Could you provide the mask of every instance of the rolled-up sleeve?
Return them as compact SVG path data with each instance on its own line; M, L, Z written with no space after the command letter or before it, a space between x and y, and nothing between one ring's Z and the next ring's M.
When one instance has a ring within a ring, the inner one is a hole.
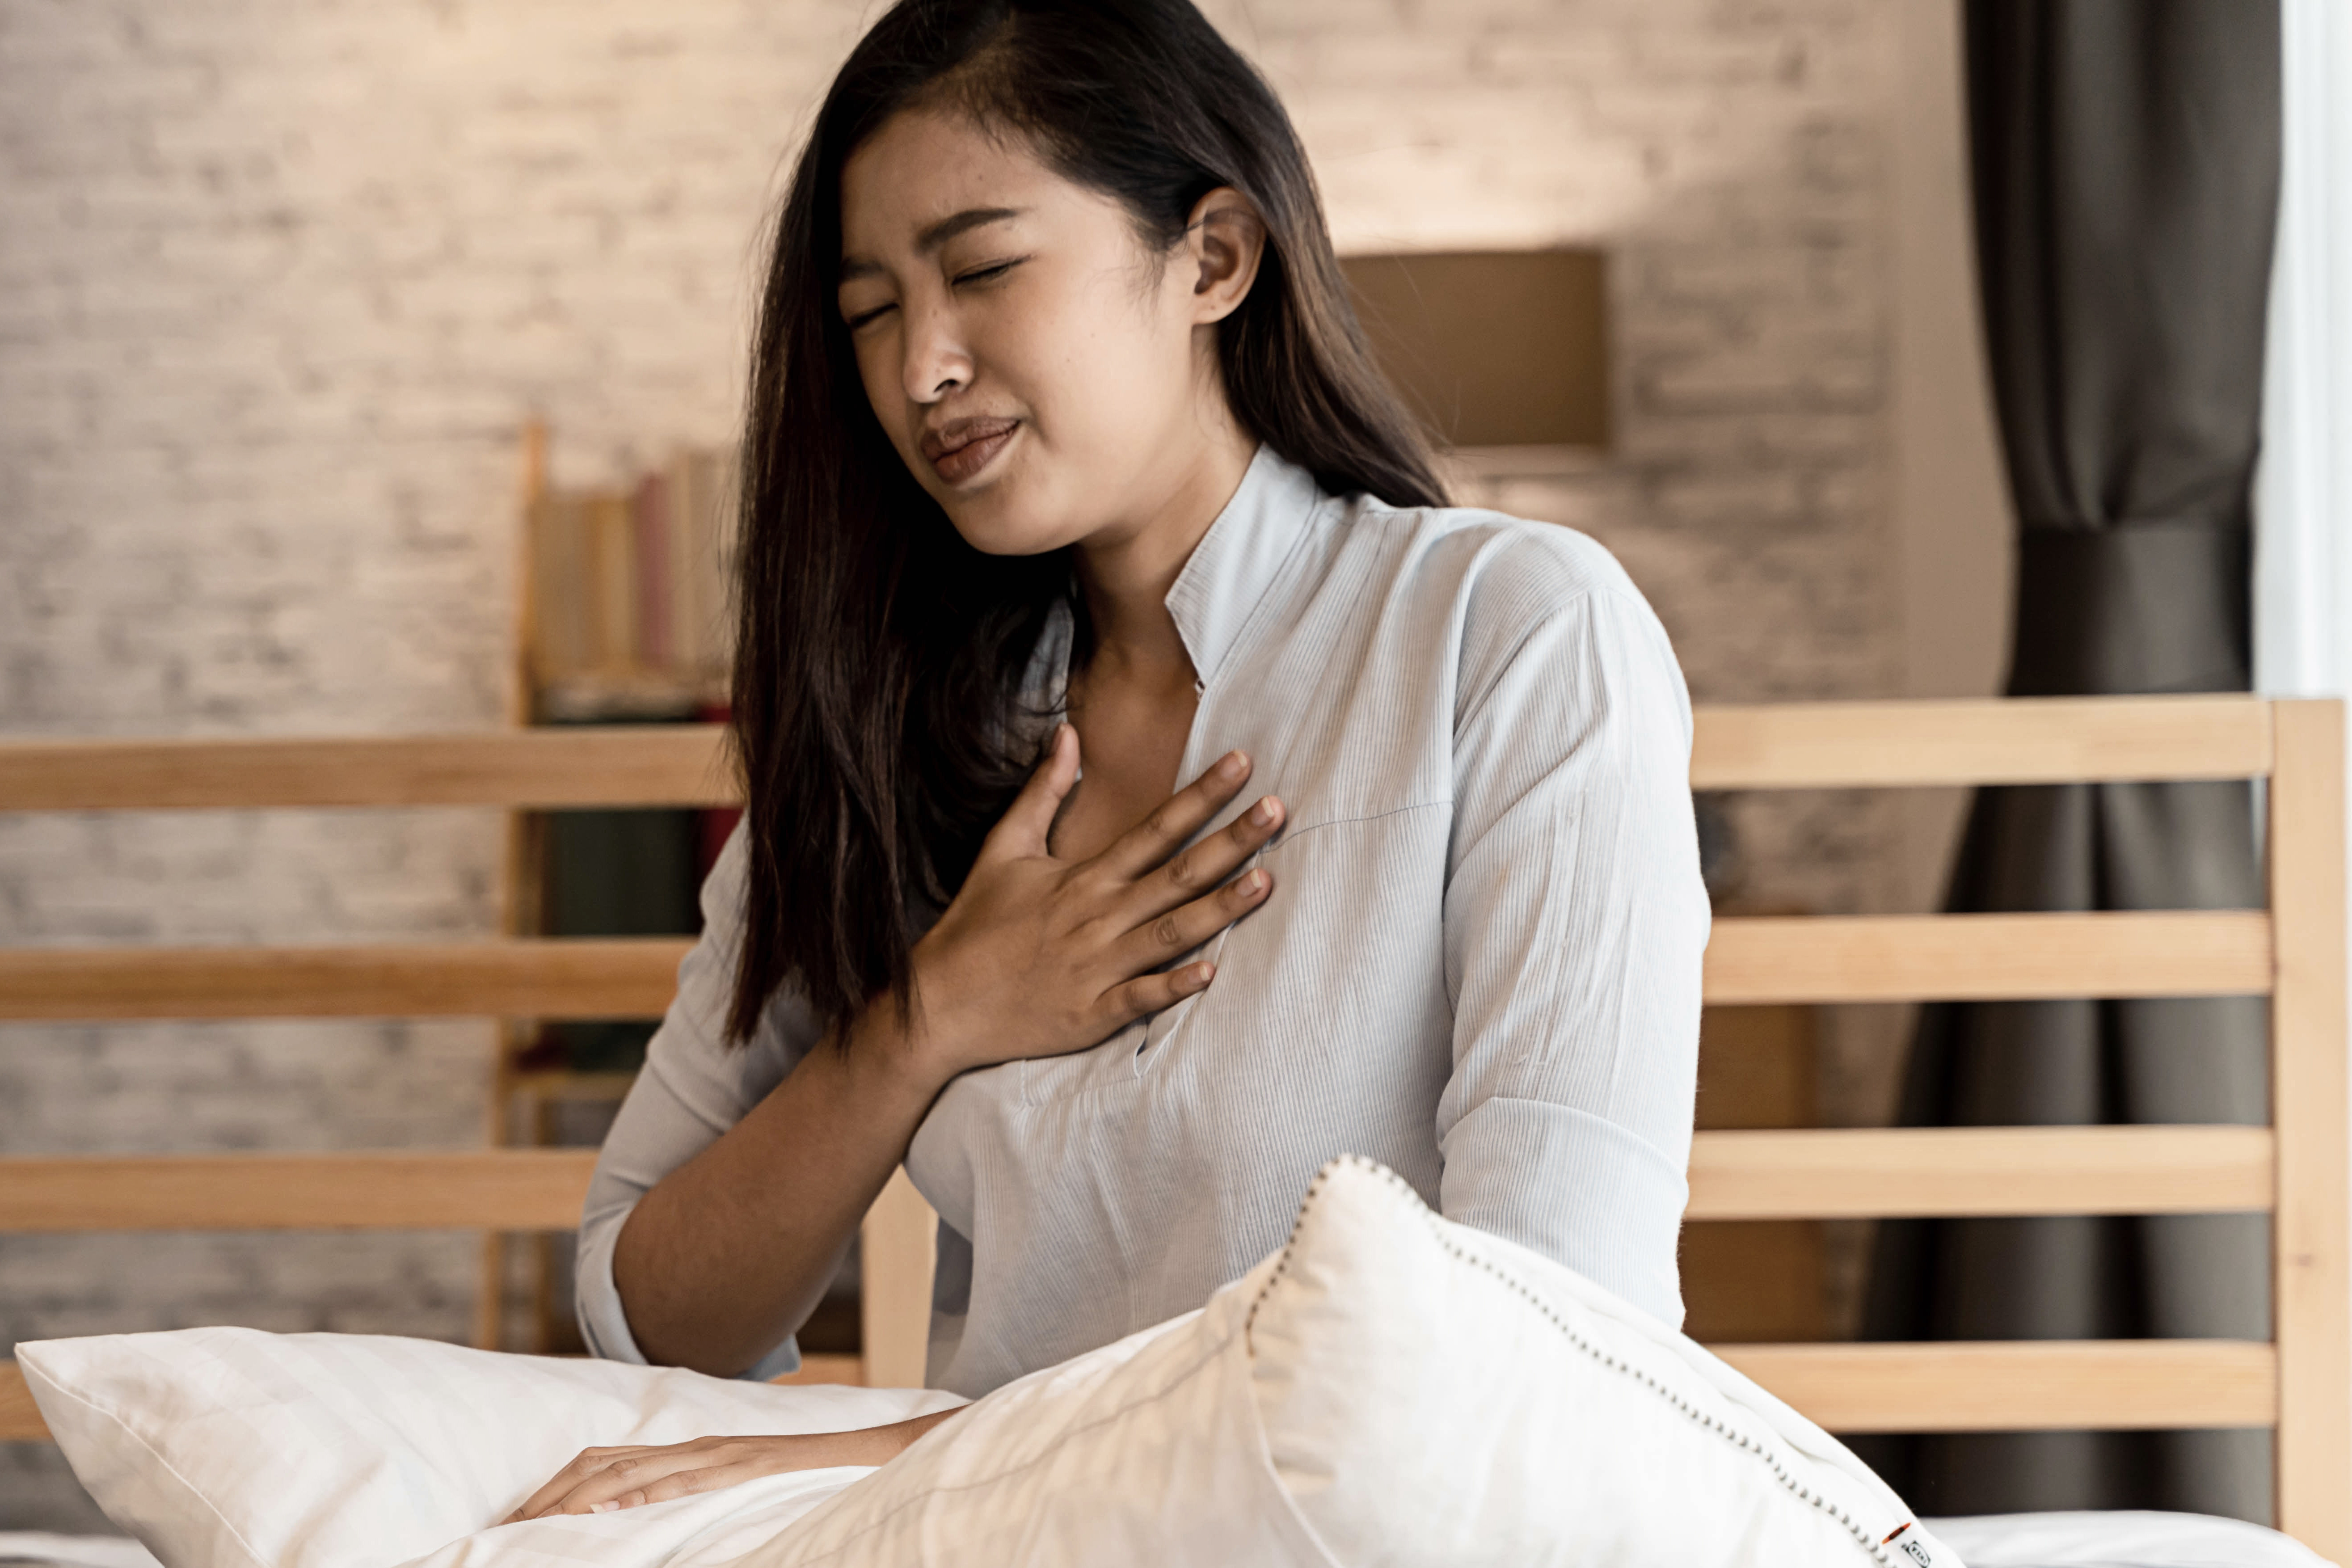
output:
M820 1032L808 1008L794 995L782 995L769 1006L753 1038L740 1049L729 1047L724 1033L742 935L747 874L743 831L739 824L701 890L705 931L680 963L677 991L601 1152L586 1198L575 1261L575 1292L580 1330L593 1355L641 1363L646 1360L631 1332L612 1270L621 1228L641 1197L663 1178L719 1138L775 1087L813 1045ZM798 1369L800 1352L789 1336L742 1376L762 1380Z
M1662 626L1631 584L1592 586L1543 613L1498 618L1528 629L1486 646L1465 641L1456 731L1455 804L1444 918L1448 986L1454 1002L1454 1070L1439 1109L1443 1210L1448 1216L1538 1249L1675 1327L1683 1316L1675 1255L1692 1134L1703 957L1711 919L1700 872L1688 775L1691 717L1687 693Z

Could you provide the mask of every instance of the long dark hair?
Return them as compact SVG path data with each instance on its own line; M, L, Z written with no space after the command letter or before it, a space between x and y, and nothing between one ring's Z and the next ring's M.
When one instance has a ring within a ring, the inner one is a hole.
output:
M854 150L899 110L942 106L1020 136L1062 176L1119 200L1155 252L1175 247L1200 196L1229 185L1252 201L1266 225L1267 247L1251 292L1218 327L1224 391L1241 426L1338 493L1368 493L1397 505L1444 504L1423 438L1370 363L1332 250L1313 176L1286 115L1270 89L1187 0L901 0L860 40L823 103L782 209L754 340L743 453L740 612L732 710L748 795L749 900L728 1036L744 1042L781 985L798 984L820 1018L837 1029L885 989L909 999L909 952L926 912L949 901L1037 757L1014 721L1026 670L1056 604L1080 610L1068 552L1002 558L971 548L907 469L871 412L836 303L842 167Z

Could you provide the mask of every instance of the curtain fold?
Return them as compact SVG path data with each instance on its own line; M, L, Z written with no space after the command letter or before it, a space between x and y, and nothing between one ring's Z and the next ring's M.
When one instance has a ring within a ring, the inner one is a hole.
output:
M1967 50L1980 283L1999 423L2021 528L2011 696L2246 690L2251 683L2249 501L2258 442L2264 318L2279 174L2279 62L2276 0L1968 0ZM1865 1310L1864 1337L1888 1340L2269 1336L2268 1226L2258 1215L1897 1222L1881 1226ZM2257 998L1937 1005L1923 1009L1906 1073L1901 1121L1912 1126L2267 1121L2266 1008ZM2249 785L2197 783L1987 788L1974 799L1946 904L1954 912L2259 907L2263 901ZM1856 1443L1917 1509L1932 1513L2159 1506L2266 1521L2272 1509L2268 1433L1938 1434Z

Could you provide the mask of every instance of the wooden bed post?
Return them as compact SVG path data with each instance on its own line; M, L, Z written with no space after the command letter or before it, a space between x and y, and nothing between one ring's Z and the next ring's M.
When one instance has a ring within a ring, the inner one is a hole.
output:
M925 1387L935 1256L937 1216L901 1167L895 1172L861 1226L861 1342L864 1383L870 1387Z
M2331 1561L2352 1562L2352 1167L2347 1167L2347 1117L2352 1115L2352 1083L2347 1083L2345 707L2336 700L2276 702L2274 755L2268 805L2268 853L2275 942L2272 1079L2278 1181L2273 1237L2275 1337L2278 1358L2277 1524Z

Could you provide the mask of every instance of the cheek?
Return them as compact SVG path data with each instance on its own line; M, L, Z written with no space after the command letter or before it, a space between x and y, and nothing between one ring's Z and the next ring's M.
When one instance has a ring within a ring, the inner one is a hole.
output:
M1051 445L1079 459L1132 465L1136 441L1158 437L1176 414L1188 391L1186 342L1170 343L1168 336L1124 287L1118 295L1064 321L1049 338L1036 341L1030 387Z

